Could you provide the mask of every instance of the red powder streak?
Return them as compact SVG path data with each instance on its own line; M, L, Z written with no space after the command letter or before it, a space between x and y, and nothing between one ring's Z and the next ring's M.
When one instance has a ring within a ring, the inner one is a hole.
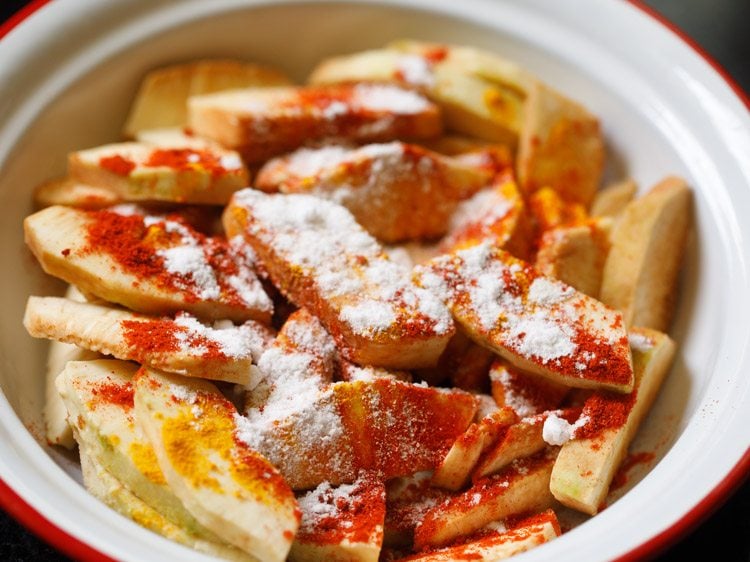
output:
M627 456L621 464L612 481L610 487L610 491L615 490L625 485L628 480L628 472L634 467L639 464L649 464L654 460L655 456L653 453L647 452L642 452L638 453L632 453Z
M101 167L121 176L127 176L136 166L136 164L130 160L123 157L123 156L115 154L111 156L107 156L100 158L99 163Z
M335 507L335 515L324 516L315 519L311 529L306 526L298 532L298 538L306 542L311 542L319 544L338 544L345 540L355 543L362 543L369 542L378 525L382 525L385 517L385 489L383 483L373 475L369 475L360 480L351 495L335 497L331 493L319 495L320 503L327 503Z
M214 154L206 150L202 150L183 148L185 149L158 149L153 151L145 163L146 167L168 167L180 171L184 171L193 170L197 171L204 170L215 176L228 172L221 164L220 158Z
M187 334L186 345L190 348L203 349L201 356L205 358L221 360L228 359L217 342L198 334L190 334L187 328L179 325L168 319L158 319L154 320L125 320L120 323L126 343L135 351L137 361L143 362L150 354L174 352L181 348L181 344L178 338L178 334Z
M589 418L588 422L576 430L574 437L578 439L595 437L605 430L621 427L627 420L636 398L637 389L629 394L602 391L592 394L585 402L581 415Z
M157 250L182 244L179 234L167 232L163 223L159 222L147 227L142 216L135 215L122 215L104 210L86 212L90 219L87 235L87 247L83 253L105 252L129 273L142 280L148 280L160 287L181 292L187 301L196 301L198 296L190 289L195 286L192 276L173 273L166 269L164 258L158 254ZM177 221L174 216L172 220L179 222L190 232L196 244L202 247L207 261L214 271L222 293L222 299L233 305L245 305L240 296L225 277L238 274L240 269L225 239L216 237L208 238L182 221Z
M103 402L108 404L120 406L129 410L134 408L134 390L131 382L119 383L114 381L108 380L109 381L97 383L92 389L92 393Z

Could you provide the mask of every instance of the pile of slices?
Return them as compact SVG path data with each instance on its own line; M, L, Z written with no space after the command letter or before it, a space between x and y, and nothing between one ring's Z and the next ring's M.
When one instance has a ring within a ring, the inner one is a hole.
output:
M23 324L31 336L50 339L45 416L47 440L54 446L78 449L85 487L106 504L152 531L202 552L233 560L497 560L530 549L567 531L566 510L593 516L605 506L618 470L672 363L676 347L668 333L676 302L678 277L691 224L691 192L682 178L669 177L640 195L632 179L601 186L606 156L599 121L593 114L509 61L470 47L398 41L381 49L326 59L313 69L306 84L296 86L279 70L237 61L206 60L154 70L143 81L123 131L124 142L71 152L66 174L36 187L34 212L24 221L25 241L44 270L68 285L66 296L30 296Z

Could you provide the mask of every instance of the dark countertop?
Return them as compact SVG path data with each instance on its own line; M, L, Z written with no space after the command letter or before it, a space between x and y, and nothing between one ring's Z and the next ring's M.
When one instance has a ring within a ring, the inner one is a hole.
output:
M725 68L728 73L746 92L750 92L750 0L648 0L644 3L660 13L679 27ZM750 481L747 481L721 506L684 539L655 559L664 562L680 561L705 555L724 562L750 562ZM27 531L0 510L0 559L9 562L53 560L64 561L69 560ZM19 0L0 0L0 21L4 21L27 2Z

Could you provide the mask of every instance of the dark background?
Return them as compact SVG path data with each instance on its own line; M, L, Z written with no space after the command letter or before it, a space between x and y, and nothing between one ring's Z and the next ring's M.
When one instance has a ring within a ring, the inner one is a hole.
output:
M644 4L650 7L678 26L720 64L742 89L750 93L750 0L645 0ZM721 506L686 537L656 558L660 562L680 561L705 556L726 562L750 562L750 480L743 485ZM0 510L0 560L10 562L54 560L64 562L68 559L24 529ZM0 21L4 21L27 2L19 0L0 0Z

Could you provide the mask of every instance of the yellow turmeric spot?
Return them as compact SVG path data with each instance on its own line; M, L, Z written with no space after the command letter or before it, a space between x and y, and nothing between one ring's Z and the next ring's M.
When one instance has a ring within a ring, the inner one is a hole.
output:
M137 469L152 482L159 485L166 485L167 483L159 466L153 447L149 444L143 442L133 441L129 448L129 454Z
M262 456L234 437L235 424L234 415L236 411L231 403L222 397L207 393L199 393L196 404L201 413L198 417L193 413L194 407L182 407L176 416L166 420L162 428L162 437L168 457L175 470L195 488L208 488L219 493L223 492L219 478L224 474L230 476L239 487L238 493L245 497L251 496L262 503L294 501L293 494L283 478ZM223 461L218 467L217 461Z

